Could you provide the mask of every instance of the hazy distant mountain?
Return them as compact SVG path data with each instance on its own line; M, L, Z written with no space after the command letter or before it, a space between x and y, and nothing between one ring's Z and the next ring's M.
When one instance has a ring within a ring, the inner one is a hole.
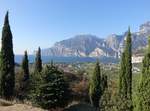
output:
M95 36L91 35L78 35L72 38L55 43L53 47L46 49L42 50L42 54L44 55L59 56L73 56L86 57L91 56L89 57L103 56L114 55L114 51L111 48L107 47L105 39L101 39Z
M100 56L109 57L115 57L115 58L119 57L122 51L123 51L124 43L125 37L126 39L127 32L123 33L125 34L120 35L114 34L110 35L104 39L102 39L96 36L92 35L78 35L72 38L55 43L53 47L45 49L42 50L42 55L48 56L46 55L53 56L62 56L67 57L71 56L88 57L102 57ZM139 31L137 32L132 33L133 51L137 53L137 52L147 45L147 38L150 34L150 22L146 22L140 26Z

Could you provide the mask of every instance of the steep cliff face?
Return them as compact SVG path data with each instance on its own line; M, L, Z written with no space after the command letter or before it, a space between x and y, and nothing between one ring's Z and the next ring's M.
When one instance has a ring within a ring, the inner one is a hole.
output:
M120 56L122 51L123 51L125 38L126 38L127 32L123 33L125 34L120 35L114 34L110 35L104 39L102 39L96 36L92 35L78 35L72 38L55 43L53 47L41 50L43 55L56 56L63 56L67 57L70 56L89 57L98 57L103 56L110 57L114 57L116 58ZM133 32L132 34L133 52L133 53L137 52L147 45L147 38L150 34L150 22L143 23L140 27L138 32Z

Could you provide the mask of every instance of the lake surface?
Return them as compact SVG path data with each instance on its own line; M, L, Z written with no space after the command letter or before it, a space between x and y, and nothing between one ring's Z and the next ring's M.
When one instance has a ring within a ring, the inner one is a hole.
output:
M45 63L50 63L52 59L54 62L63 62L67 63L82 62L95 62L98 58L101 62L106 63L117 63L118 61L119 60L114 58L108 57L110 58L106 57L101 57L97 58L89 57L61 57L47 56L42 56L42 62ZM17 63L21 63L23 58L23 55L15 55L15 62ZM35 60L35 56L33 55L29 55L28 58L30 63L33 63Z

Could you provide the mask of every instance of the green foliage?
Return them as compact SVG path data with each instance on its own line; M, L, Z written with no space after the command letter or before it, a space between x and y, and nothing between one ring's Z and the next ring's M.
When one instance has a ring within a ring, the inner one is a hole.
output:
M106 75L102 75L102 81L101 79L102 83L102 92L103 90L99 105L100 107L100 111L114 111L114 103L113 99L115 98L112 98L112 92L108 86L107 76Z
M39 105L44 108L47 109L51 108L62 107L67 104L69 95L68 85L65 80L64 77L63 73L62 72L58 70L58 68L53 65L48 66L48 64L45 69L42 72L42 82L40 86L38 101Z
M37 53L36 52L35 65L35 72L41 72L42 70L42 63L41 54L41 50L39 46Z
M94 72L92 78L90 82L90 86L89 90L90 100L92 105L97 108L99 107L99 101L102 94L101 79L101 72L99 63L98 60L95 66Z
M107 87L108 89L108 86L107 75L105 75L103 74L101 78L101 82L102 92L104 92Z
M11 30L9 24L8 16L8 12L7 11L5 18L4 24L2 32L2 39L1 56L1 65L2 63L1 68L1 93L3 98L7 99L11 99L14 93L15 82L15 78L14 67L15 66L14 59L13 46L12 39L12 35Z
M132 101L132 42L130 29L129 28L128 34L126 40L125 55L125 66L126 72L125 72L127 87L127 97L131 99Z
M31 102L36 105L38 104L37 101L39 97L40 90L40 86L42 83L42 75L41 77L42 73L36 72L32 72L34 73L31 73L30 77L29 92L28 97Z
M24 77L23 81L25 81L29 79L29 67L28 66L29 64L27 51L25 51L24 56L22 63L22 70Z
M18 90L18 94L16 94L19 100L23 100L28 98L27 97L29 90L29 86L30 82L29 77L29 69L28 64L29 66L28 59L28 55L26 50L22 61L21 69L22 68L20 73L17 73L21 75L19 76L20 75L16 76L19 78L17 78L19 82Z
M138 104L137 107L137 111L150 111L150 36L149 39L149 44L147 53L146 53L144 58L143 61L142 72L141 81L139 87L137 97L138 95L137 104Z
M126 95L127 93L127 87L125 73L125 53L122 53L121 62L120 70L119 79L119 93L122 95Z
M111 92L112 93L109 89L110 88L106 88L100 100L100 111L115 111L114 108L114 101L113 100Z
M35 61L33 74L32 72L30 78L30 83L29 87L30 91L28 97L32 103L37 105L38 103L37 104L38 100L40 91L40 86L42 83L42 81L43 77L42 79L43 72L41 72L42 70L42 63L41 54L41 50L39 46L37 53L36 51L36 56Z
M123 95L118 95L116 98L115 105L116 103L116 109L119 111L130 111L134 108L133 107L131 99L128 98Z
M132 60L131 62L132 56L132 42L130 29L129 29L126 40L124 52L123 53L121 59L120 71L119 78L119 95L118 95L119 97L117 98L121 98L118 101L119 105L118 110L121 111L125 110L127 111L131 111L133 110L132 103Z

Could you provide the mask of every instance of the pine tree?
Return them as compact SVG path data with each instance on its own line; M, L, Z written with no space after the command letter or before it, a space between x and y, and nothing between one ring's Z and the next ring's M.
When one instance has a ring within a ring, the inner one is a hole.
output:
M35 65L35 72L41 72L42 70L42 63L41 54L41 50L39 46L37 53L36 52Z
M120 68L119 81L119 97L120 101L118 102L121 102L117 104L119 104L118 106L118 110L120 111L124 110L128 111L132 111L133 110L132 99L132 60L131 62L132 56L132 42L130 29L129 28L125 43L125 48L121 58L121 64Z
M37 101L38 101L39 105L45 109L53 108L62 107L68 103L68 98L70 93L69 92L68 85L64 78L63 72L59 71L57 67L53 65L49 66L47 65L45 69L42 72L42 78L43 82L41 83L40 88L39 96Z
M139 88L138 92L139 91L137 96L138 98L137 105L138 103L137 110L138 111L150 111L150 38L149 36L148 45L148 49L145 55L143 60L142 71L141 81L140 82Z
M11 29L10 29L8 13L7 11L5 18L4 24L2 32L2 39L1 56L1 63L2 61L1 70L1 89L2 97L4 97L6 99L11 99L14 93L15 81L15 76L14 69L15 65L14 60L13 45Z
M91 103L96 109L99 108L99 102L102 94L101 79L101 72L99 62L98 60L95 66L94 72L91 79L90 84L89 92L90 98Z

